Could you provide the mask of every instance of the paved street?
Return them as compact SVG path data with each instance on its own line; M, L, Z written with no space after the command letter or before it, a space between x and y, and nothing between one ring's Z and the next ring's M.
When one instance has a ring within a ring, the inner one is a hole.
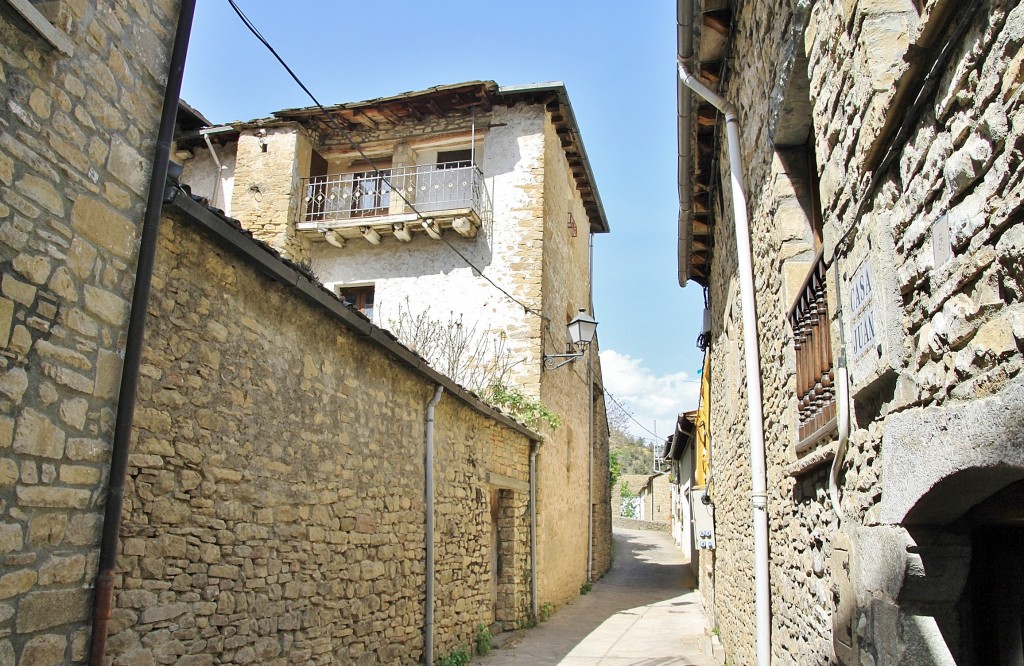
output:
M653 531L616 529L614 537L614 565L611 572L595 584L590 594L577 599L558 610L552 618L531 630L520 633L486 657L474 660L474 664L492 665L515 664L579 666L586 665L622 666L713 666L716 662L702 654L697 640L704 635L705 622L698 591L692 591L693 577L668 533Z

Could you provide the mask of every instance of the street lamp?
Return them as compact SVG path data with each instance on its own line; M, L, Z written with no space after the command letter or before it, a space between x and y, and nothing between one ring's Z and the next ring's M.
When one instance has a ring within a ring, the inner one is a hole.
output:
M567 325L567 333L569 341L569 349L576 350L570 353L561 354L543 355L543 367L548 370L553 370L572 362L584 355L587 348L593 340L598 322L586 313L584 309L580 309L578 314Z

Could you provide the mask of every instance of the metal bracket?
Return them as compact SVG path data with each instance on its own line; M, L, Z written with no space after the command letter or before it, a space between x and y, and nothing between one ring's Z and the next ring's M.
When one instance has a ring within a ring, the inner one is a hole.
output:
M580 352L563 354L543 355L543 365L546 370L554 370L564 366L575 361L575 360L584 356L585 352L581 351Z

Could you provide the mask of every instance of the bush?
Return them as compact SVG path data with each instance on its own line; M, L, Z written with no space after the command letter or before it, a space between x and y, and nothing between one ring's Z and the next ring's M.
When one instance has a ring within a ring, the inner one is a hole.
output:
M436 666L467 666L470 662L470 657L464 646L463 647L446 656L442 657L436 661Z
M487 655L491 650L493 646L493 638L488 627L482 624L479 624L477 629L476 640L476 653L481 656Z

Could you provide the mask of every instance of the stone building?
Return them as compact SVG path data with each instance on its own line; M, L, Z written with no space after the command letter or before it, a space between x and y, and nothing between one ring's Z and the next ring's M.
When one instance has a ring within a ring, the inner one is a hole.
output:
M0 2L0 271L0 650L0 664L82 663L86 656L113 428L142 218L179 8L173 0L89 3L72 0L45 3L11 0Z
M732 663L755 664L758 640L778 663L911 664L1020 664L1023 532L1018 519L1024 479L1024 441L1021 437L1024 251L1024 110L1024 7L1012 1L884 0L817 1L684 0L679 6L681 68L736 107L738 133L730 138L723 117L735 109L680 87L680 281L704 285L710 302L710 426L716 551L703 553L701 592ZM767 509L767 524L769 632L755 633L755 535L757 423L763 423ZM736 202L748 213L757 345L744 346L741 263L745 234L734 231ZM747 383L744 352L759 355L756 375ZM749 411L752 384L763 396Z
M472 643L479 624L505 629L527 622L537 605L536 549L563 546L536 538L538 521L576 510L571 573L552 571L549 600L586 577L586 521L577 514L586 497L577 479L569 500L558 482L547 483L548 512L534 516L538 458L579 474L585 418L572 417L537 455L540 436L482 402L323 288L299 265L287 261L180 192L170 189L159 235L146 193L165 191L156 139L164 94L177 67L169 67L172 40L180 56L189 21L186 3L3 1L0 10L0 214L0 664L112 663L412 663L422 658L432 636L438 657ZM215 203L228 208L233 153L225 147L245 140L244 133L210 138ZM578 159L550 147L563 130L557 91L540 92L545 158ZM141 279L140 238L156 245L150 307L132 307L133 287ZM125 442L124 502L107 502L108 487L119 441ZM143 345L136 391L118 393L132 339ZM581 376L578 362L549 385L555 410L583 394L555 393ZM597 512L593 530L595 571L605 568L607 523ZM110 553L112 612L107 619L96 571ZM563 205L595 205L567 178L549 193L575 192ZM209 125L193 111L179 116L182 135ZM90 655L92 628L103 627L105 658ZM578 296L583 277L556 285L550 293ZM145 340L129 332L129 320L149 321ZM596 418L594 440L606 441L606 426ZM428 579L442 603L426 605ZM426 469L434 469L434 494L427 493ZM124 512L114 522L103 519L114 505ZM598 446L593 467L607 465ZM428 575L431 546L437 570Z
M531 509L540 436L491 408L350 308L297 265L282 261L271 249L177 190L164 207L135 419L136 440L129 459L115 596L107 652L114 663L343 664L427 663L473 644L481 625L495 632L525 625L537 611L535 542L536 520Z
M467 82L363 102L278 111L270 118L180 132L177 144L185 160L183 178L195 193L214 198L213 186L232 195L218 201L257 238L273 245L284 257L308 266L323 284L461 383L485 394L491 382L514 387L542 403L561 419L560 427L544 429L545 441L539 455L539 579L541 600L559 605L576 594L583 583L601 575L610 565L611 518L608 511L607 428L596 339L584 358L555 369L544 357L567 353L566 326L581 310L591 314L590 247L593 235L609 229L566 89L558 83L503 88L492 82ZM463 363L436 349L461 346Z

